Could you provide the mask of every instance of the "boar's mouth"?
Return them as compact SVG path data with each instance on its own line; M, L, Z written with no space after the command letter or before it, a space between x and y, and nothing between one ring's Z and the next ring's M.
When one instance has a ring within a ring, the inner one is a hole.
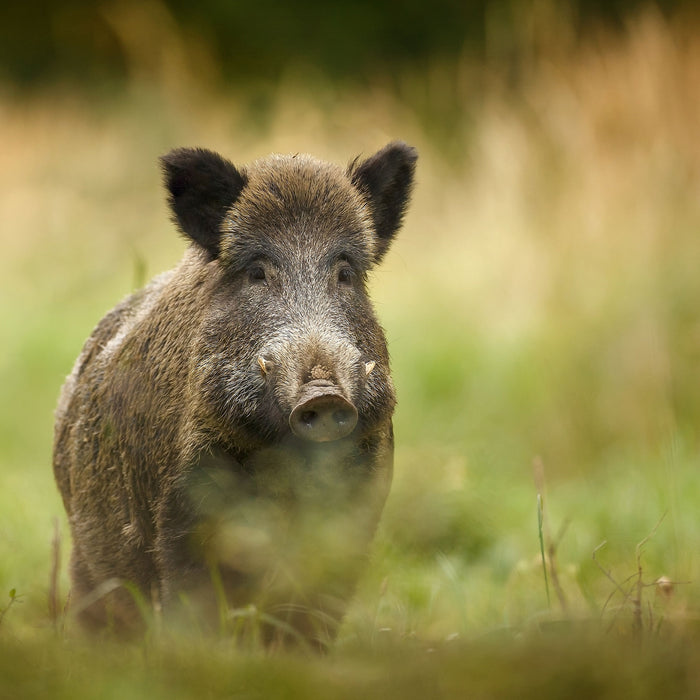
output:
M289 424L293 433L300 438L314 442L328 442L344 438L354 430L358 420L357 410L353 404L344 397L339 387L326 380L312 380L302 386L298 401L291 413L289 419Z

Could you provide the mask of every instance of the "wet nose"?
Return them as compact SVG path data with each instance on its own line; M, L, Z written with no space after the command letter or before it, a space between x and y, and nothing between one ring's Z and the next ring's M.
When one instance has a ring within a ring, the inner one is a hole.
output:
M297 404L290 414L289 423L294 434L303 439L315 442L328 442L340 439L350 434L357 424L358 416L355 406L341 395L338 389L332 386L318 386L311 382L305 386Z

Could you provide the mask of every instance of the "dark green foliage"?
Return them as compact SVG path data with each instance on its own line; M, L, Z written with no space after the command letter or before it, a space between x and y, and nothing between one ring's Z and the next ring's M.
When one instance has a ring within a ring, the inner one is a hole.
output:
M510 0L506 2L437 0L429 5L417 0L399 3L378 3L367 0L337 2L330 5L319 0L290 3L280 0L252 2L166 0L163 6L149 4L144 12L163 18L164 11L172 16L174 26L186 43L195 38L202 40L228 80L238 83L261 79L274 81L296 66L317 66L330 77L370 80L379 73L388 74L406 64L418 67L435 56L456 57L466 50L475 55L491 54L495 47L515 70L527 43L533 11L530 0ZM59 3L43 0L32 3L5 3L0 18L0 64L11 79L26 86L59 78L95 85L107 79L124 79L131 58L122 28L109 16L116 12L132 13L132 22L144 16L127 4L110 6L83 0L69 0ZM565 4L579 34L601 23L620 29L631 12L649 4L641 0L577 0ZM667 13L693 7L691 0L657 0L656 5ZM550 10L563 11L552 1ZM159 20L157 30L161 31L164 23Z

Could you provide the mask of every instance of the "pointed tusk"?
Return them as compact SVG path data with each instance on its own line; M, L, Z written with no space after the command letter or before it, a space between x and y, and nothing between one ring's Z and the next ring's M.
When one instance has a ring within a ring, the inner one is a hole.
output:
M268 371L266 360L261 356L257 358L258 365L259 365L263 376L266 376Z
M375 361L372 361L365 363L365 372L366 376L368 376L376 366L376 362Z

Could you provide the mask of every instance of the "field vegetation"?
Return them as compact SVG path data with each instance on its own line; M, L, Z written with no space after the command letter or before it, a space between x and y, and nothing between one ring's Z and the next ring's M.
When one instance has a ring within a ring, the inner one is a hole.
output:
M600 32L572 48L563 23L546 46L534 46L515 80L499 60L439 59L362 87L340 87L316 72L292 69L273 89L222 89L172 28L156 16L142 37L124 17L113 17L132 59L126 88L98 95L55 87L20 95L9 83L0 88L0 233L2 240L0 303L0 645L0 698L359 697L561 697L576 692L589 697L693 697L700 687L700 187L700 43L696 26L676 24L651 11L640 14L615 36ZM397 243L372 280L373 298L388 335L399 399L395 482L367 571L336 644L327 657L265 654L256 644L254 610L238 611L239 634L208 641L195 630L176 638L159 634L156 618L143 642L123 645L109 639L85 640L64 610L68 595L69 532L51 471L52 414L61 383L96 321L123 296L178 260L185 245L169 223L156 158L175 145L203 145L242 163L271 152L308 152L338 162L372 152L393 138L405 139L421 152L414 201ZM156 32L162 51L148 49Z

